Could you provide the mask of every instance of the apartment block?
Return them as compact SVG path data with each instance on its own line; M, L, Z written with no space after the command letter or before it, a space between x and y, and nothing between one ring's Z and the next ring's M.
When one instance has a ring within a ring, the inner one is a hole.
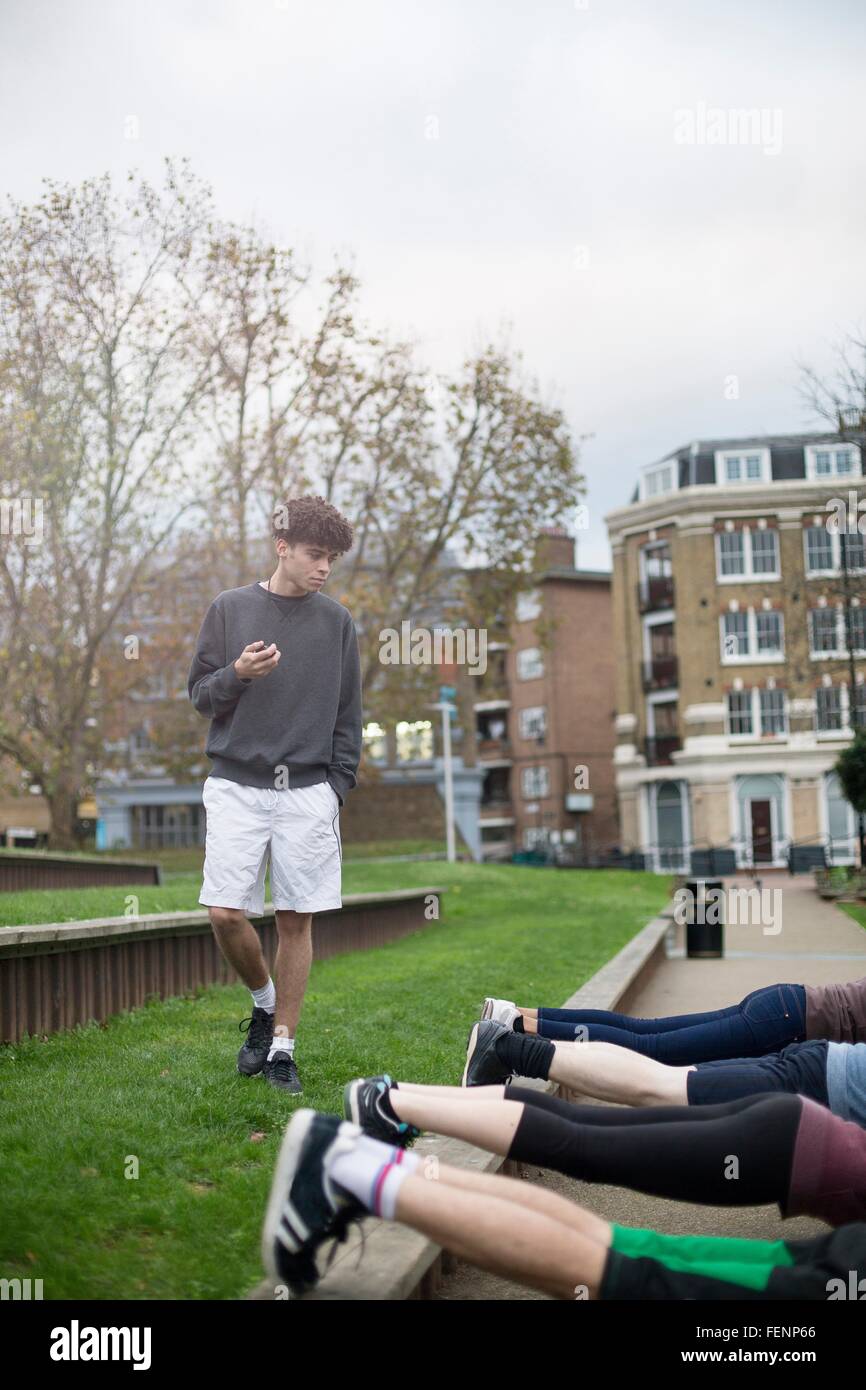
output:
M516 850L544 847L583 861L610 850L618 839L613 764L614 659L610 573L576 568L574 540L562 529L548 528L540 538L540 558L543 571L537 588L521 596L504 641L488 644L488 668L476 693L477 764L484 774L480 815L482 853L486 859L507 858Z
M855 818L831 770L855 723L866 723L866 554L864 548L866 485L862 470L863 439L813 434L695 442L642 469L631 503L606 517L613 550L613 627L616 662L615 775L621 846L645 853L647 866L660 871L693 869L693 851L727 848L737 868L785 866L791 846L812 846L834 862L853 862L858 847Z

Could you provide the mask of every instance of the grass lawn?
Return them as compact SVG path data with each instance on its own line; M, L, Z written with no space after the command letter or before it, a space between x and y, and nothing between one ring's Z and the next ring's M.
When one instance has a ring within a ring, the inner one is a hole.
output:
M840 903L837 905L841 908L862 927L866 928L866 905L859 903Z
M46 1299L240 1298L261 1276L257 1245L270 1176L284 1123L298 1103L235 1070L239 1020L250 1012L245 988L218 986L64 1034L0 1048L0 1082L3 1219L0 1223L0 1276L43 1278ZM446 885L442 920L412 937L378 949L323 961L314 966L299 1033L298 1060L306 1091L300 1105L338 1110L345 1080L387 1069L398 1077L434 1083L458 1082L468 1028L486 992L531 1004L559 1004L654 915L671 894L669 879L622 871L559 871L511 866L358 863L344 869L345 893L426 884ZM199 879L172 883L171 907L195 906ZM140 889L143 910L152 910L145 896L163 890Z
M164 883L159 886L135 884L76 889L70 888L44 889L0 893L0 927L81 920L86 918L123 916L128 912L151 913L198 909L203 863L203 849L160 849L152 853L128 851L106 852L103 857L141 859L162 864ZM380 857L431 854L444 850L440 842L424 839L408 839L348 844L343 845L344 865ZM427 865L428 873L435 872L436 860ZM391 867L391 873L399 873L400 864ZM138 904L129 901L132 896L138 899Z

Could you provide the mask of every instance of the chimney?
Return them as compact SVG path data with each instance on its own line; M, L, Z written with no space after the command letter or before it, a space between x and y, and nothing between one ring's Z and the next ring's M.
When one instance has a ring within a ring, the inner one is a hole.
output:
M575 542L567 530L560 526L543 527L539 534L536 543L536 561L539 566L546 569L555 568L565 568L572 569L576 567L575 554Z

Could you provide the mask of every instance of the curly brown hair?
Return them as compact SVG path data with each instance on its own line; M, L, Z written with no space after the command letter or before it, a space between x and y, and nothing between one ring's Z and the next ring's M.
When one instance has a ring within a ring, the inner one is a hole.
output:
M319 545L342 554L350 550L353 543L353 527L335 507L320 496L312 496L289 498L275 507L272 519L273 540L285 539L290 546L302 542Z

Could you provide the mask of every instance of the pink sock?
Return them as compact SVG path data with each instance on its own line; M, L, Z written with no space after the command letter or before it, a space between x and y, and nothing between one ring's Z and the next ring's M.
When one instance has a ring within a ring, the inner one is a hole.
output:
M340 1154L327 1166L328 1175L332 1181L352 1194L372 1213L388 1220L394 1219L398 1192L404 1180L417 1169L421 1162L421 1156L386 1144L364 1134L349 1152Z

